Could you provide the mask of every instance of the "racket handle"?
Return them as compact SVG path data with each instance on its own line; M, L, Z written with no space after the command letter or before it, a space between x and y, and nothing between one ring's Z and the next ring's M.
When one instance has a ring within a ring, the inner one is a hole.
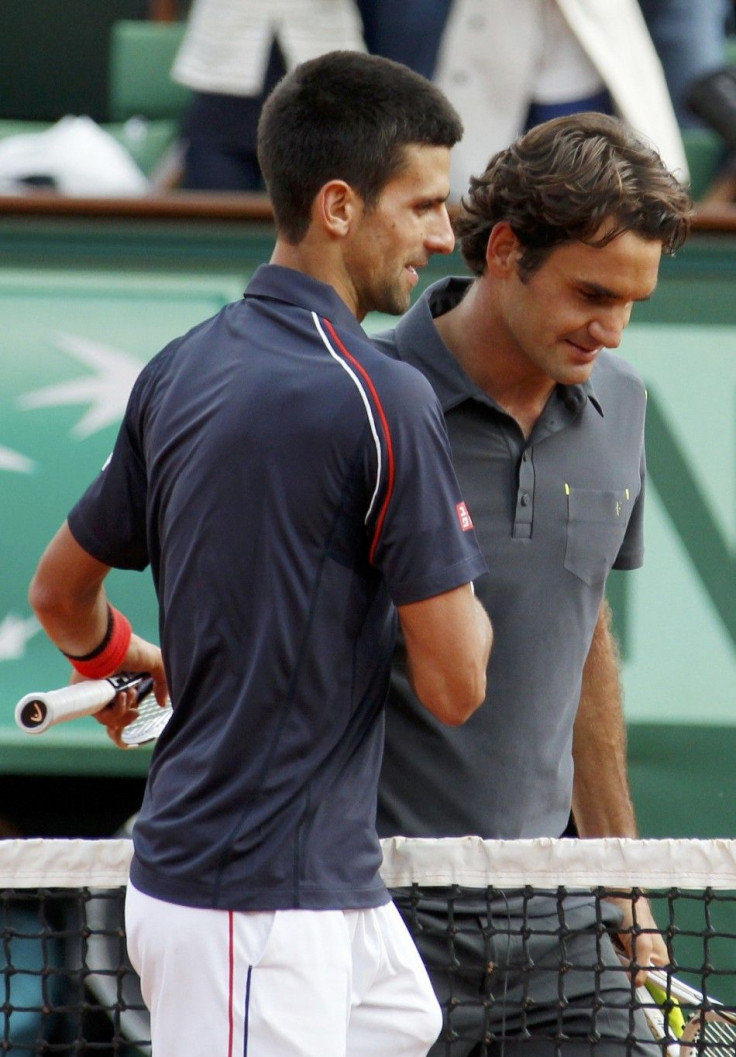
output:
M25 732L31 734L41 734L54 725L72 719L97 713L112 701L118 692L151 680L146 674L134 674L125 673L105 679L85 681L54 690L27 694L16 704L15 715L16 724Z

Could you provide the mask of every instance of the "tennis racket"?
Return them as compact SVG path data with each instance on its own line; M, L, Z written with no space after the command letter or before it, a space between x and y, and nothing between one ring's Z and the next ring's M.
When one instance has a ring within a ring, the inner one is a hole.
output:
M118 692L128 689L136 689L138 697L137 703L138 717L125 727L121 734L121 739L126 746L138 746L157 739L172 714L171 706L161 707L152 692L153 681L148 673L122 673L105 679L84 681L51 691L30 693L24 696L16 705L15 718L17 725L27 733L36 735L43 733L56 724L99 712L112 702Z
M676 978L659 970L651 970L644 988L639 989L644 1011L655 1039L666 1041L668 1057L695 1057L699 1054L709 1057L733 1057L736 1053L736 1013L714 998L705 995Z

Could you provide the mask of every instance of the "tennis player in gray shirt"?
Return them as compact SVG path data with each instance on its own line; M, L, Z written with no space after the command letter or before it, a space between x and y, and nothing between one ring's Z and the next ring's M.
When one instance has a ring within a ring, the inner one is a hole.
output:
M637 835L627 780L625 738L616 647L604 592L610 569L634 569L643 562L645 388L634 370L615 353L635 303L653 295L662 253L673 254L687 236L691 199L655 152L616 119L593 113L559 118L536 127L493 158L484 174L473 180L456 230L472 279L447 279L431 287L392 332L377 338L383 351L417 366L431 381L444 407L455 467L491 573L476 582L476 591L495 621L495 649L489 665L486 705L462 728L443 728L413 699L400 650L394 664L379 805L380 836L517 838L560 837L572 817L580 837ZM567 897L565 924L575 930L561 950L555 901L538 896L531 907L511 891L489 909L481 893L454 907L458 965L449 973L445 893L427 888L417 907L398 891L395 899L418 932L416 938L446 1011L445 1030L431 1054L444 1057L497 1054L537 1057L590 1051L609 1057L653 1048L645 1042L632 1043L629 1009L632 985L607 935L599 946L593 898L585 893ZM606 903L605 922L640 966L668 961L666 947L643 898L635 904L635 921L653 933L639 935L632 953L632 902ZM534 914L531 939L508 935L490 945L481 932L490 922L513 934L523 912ZM561 958L591 971L558 974ZM646 1027L637 1021L635 1036L646 1039ZM600 956L604 971L592 971Z

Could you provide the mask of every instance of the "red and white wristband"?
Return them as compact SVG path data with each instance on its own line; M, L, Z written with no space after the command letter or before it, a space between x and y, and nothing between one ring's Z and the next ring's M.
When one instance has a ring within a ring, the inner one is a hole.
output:
M80 656L71 655L62 651L77 672L89 679L103 679L115 673L121 664L128 650L132 635L132 626L124 615L108 603L108 623L105 635L100 645L86 655Z

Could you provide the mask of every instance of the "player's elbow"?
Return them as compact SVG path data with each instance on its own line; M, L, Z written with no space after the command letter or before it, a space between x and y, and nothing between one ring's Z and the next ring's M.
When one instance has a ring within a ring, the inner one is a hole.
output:
M37 571L30 583L28 594L28 600L32 610L43 627L47 627L51 622L64 618L68 607L68 600L61 586Z
M452 726L463 724L482 705L486 695L487 668L493 641L493 631L487 613L473 597L468 584L425 602L403 607L400 612L405 641L408 670L416 696L442 723Z
M58 604L58 599L56 599L56 592L49 589L49 585L44 582L43 578L36 573L30 583L28 593L28 600L31 608L39 620L43 621L43 616L53 612Z
M444 724L450 726L459 726L466 722L485 701L487 682L485 666L473 666L460 673L454 673L454 678L436 683L430 687L421 688L418 695L426 707Z

